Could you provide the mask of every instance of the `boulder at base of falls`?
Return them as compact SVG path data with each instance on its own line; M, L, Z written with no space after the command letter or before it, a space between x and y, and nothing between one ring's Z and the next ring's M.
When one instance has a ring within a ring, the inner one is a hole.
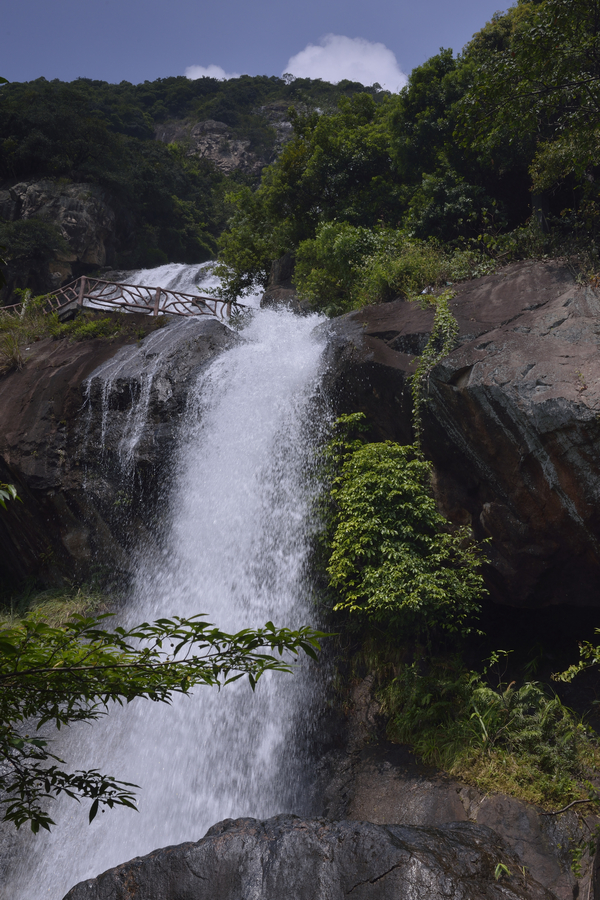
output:
M303 819L290 815L280 815L262 822L252 818L228 819L212 827L200 841L163 849L135 859L74 887L63 900L239 900L243 897L264 900L341 900L350 896L355 900L506 900L554 900L554 896L521 869L518 860L490 828L461 822L435 828L372 824L363 822L334 822L323 819Z
M597 607L600 603L600 349L598 339L600 293L589 285L578 284L567 266L557 261L529 261L512 264L494 274L456 286L450 307L460 327L456 348L431 370L423 385L424 393L422 446L426 457L434 462L436 499L442 512L455 524L470 524L478 540L489 537L487 579L494 602L531 607L565 604ZM432 331L434 312L415 303L399 300L346 314L330 323L329 383L340 412L363 411L369 419L375 439L390 439L405 443L413 442L410 378Z

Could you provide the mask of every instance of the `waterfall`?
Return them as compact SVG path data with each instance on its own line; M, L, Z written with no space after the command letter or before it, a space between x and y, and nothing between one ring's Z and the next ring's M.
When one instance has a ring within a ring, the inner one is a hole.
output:
M175 484L162 509L161 551L137 549L134 586L127 607L127 620L132 623L161 616L207 614L207 620L232 631L273 621L290 627L314 623L307 566L314 531L313 502L318 486L314 462L316 442L324 424L316 403L324 338L315 335L318 316L299 317L286 310L262 310L243 327L242 340L222 354L198 377L179 428ZM108 811L87 825L87 803L59 802L53 812L58 824L52 833L31 837L13 881L1 894L12 900L59 899L77 882L133 857L167 845L200 838L212 824L226 817L268 816L281 812L310 813L310 793L305 762L294 748L309 728L317 681L310 664L304 664L292 675L272 673L261 679L254 694L244 680L220 690L196 688L193 697L177 697L171 706L138 700L89 727L73 727L61 747L71 768L93 767L139 785L139 813L123 809Z

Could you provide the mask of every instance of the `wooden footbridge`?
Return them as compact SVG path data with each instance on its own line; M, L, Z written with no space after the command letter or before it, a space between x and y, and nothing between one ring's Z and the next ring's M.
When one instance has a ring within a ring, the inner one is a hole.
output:
M232 307L243 307L243 305L199 294L189 294L162 288L113 282L84 276L45 296L48 306L48 311L57 311L59 315L71 310L86 307L98 310L122 310L126 312L139 312L155 316L160 315L193 316L203 315L225 319L230 319ZM23 303L4 308L17 312L23 307Z

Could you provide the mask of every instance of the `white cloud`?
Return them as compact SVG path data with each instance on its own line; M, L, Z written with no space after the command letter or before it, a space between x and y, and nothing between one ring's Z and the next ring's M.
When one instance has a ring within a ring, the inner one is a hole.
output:
M206 67L197 65L187 67L185 70L185 75L189 80L194 80L205 77L215 78L221 80L226 80L240 77L240 73L226 73L222 67L212 64Z
M399 91L407 82L407 77L401 70L393 52L383 44L370 42L362 38L350 38L342 35L326 34L320 41L319 45L308 44L305 49L289 59L285 72L300 77L319 79L334 83L347 79L359 82L367 86L377 82L384 88L393 92Z

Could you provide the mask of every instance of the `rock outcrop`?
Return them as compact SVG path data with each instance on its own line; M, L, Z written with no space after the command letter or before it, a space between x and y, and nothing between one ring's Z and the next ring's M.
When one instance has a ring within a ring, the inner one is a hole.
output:
M478 539L489 537L487 579L495 602L530 607L560 604L600 605L600 349L598 343L599 293L591 287L577 284L566 266L556 262L529 262L510 265L496 274L457 286L451 307L461 329L456 349L429 373L423 417L423 449L435 466L435 490L440 508L453 523L471 524ZM433 311L400 300L342 316L331 324L329 385L341 411L363 410L371 422L374 436L408 442L413 440L409 379L432 330Z
M156 131L156 139L166 143L176 142L186 147L188 155L211 161L215 167L226 174L239 170L258 176L268 160L252 151L250 140L237 138L231 128L223 122L210 119L195 123L178 120L161 124Z
M264 167L273 161L279 153L284 143L292 136L293 130L289 117L289 104L285 101L275 101L254 111L273 131L273 145L270 149L262 148L260 151L252 148L252 143L249 139L240 137L230 126L221 121L210 119L195 122L190 119L176 119L162 123L156 128L155 135L156 139L164 143L179 143L186 149L188 155L211 161L215 167L226 174L238 170L258 177Z
M237 338L228 327L210 318L177 319L137 344L91 340L74 343L44 339L25 352L25 367L0 377L0 480L16 484L22 503L11 504L0 520L1 569L4 575L18 580L33 575L52 580L63 574L86 578L95 567L108 566L114 574L126 575L129 568L129 549L136 539L153 540L154 504L167 485L176 431L172 424L181 414L189 388L199 370ZM142 336L149 317L137 316Z
M0 192L0 217L10 222L22 219L39 218L56 226L68 244L68 249L51 262L48 272L20 273L22 281L25 273L29 284L33 276L37 276L40 290L51 290L83 271L114 263L116 243L116 215L106 192L97 185L84 183L66 183L60 180L46 180L19 182Z
M326 746L316 770L320 814L334 820L368 821L375 824L437 827L457 822L470 822L490 828L508 847L532 878L552 893L557 900L571 900L575 897L597 897L593 889L597 861L584 854L578 874L573 871L570 849L585 844L598 823L598 817L588 816L581 822L573 808L557 817L531 803L526 803L504 794L486 793L458 781L431 766L420 763L406 746L390 742L385 737L385 718L373 694L374 677L368 676L354 686L345 706L345 720L337 723L337 740L345 739L345 748Z
M435 828L424 828L299 818L285 814L262 822L254 819L226 820L212 827L201 841L163 849L121 865L74 887L64 900L238 900L243 897L264 900L340 900L349 896L362 900L449 900L555 900L552 894L519 868L519 861L491 829L469 823L457 823Z

